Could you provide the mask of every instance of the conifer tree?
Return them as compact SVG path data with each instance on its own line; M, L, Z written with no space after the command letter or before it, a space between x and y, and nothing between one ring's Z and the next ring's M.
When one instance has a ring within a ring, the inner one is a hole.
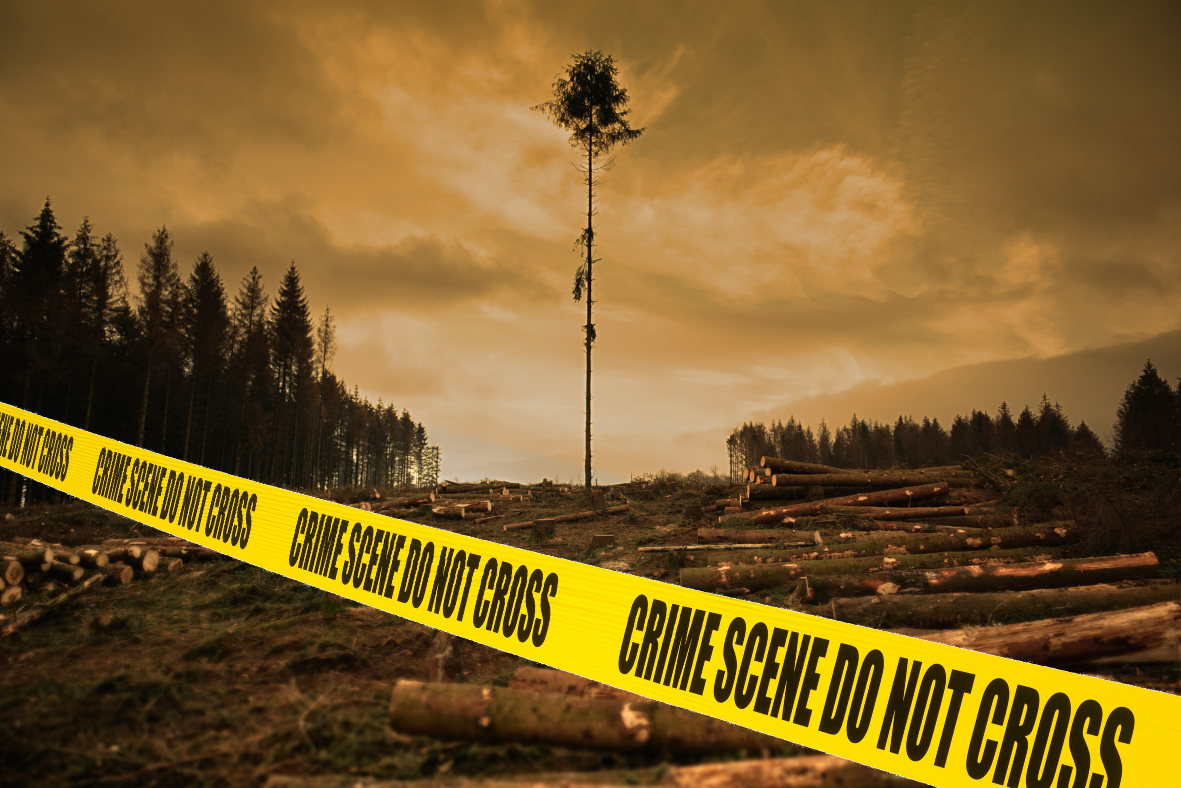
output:
M1124 453L1140 450L1176 451L1178 446L1178 399L1181 395L1181 391L1175 393L1159 374L1155 366L1148 359L1140 377L1129 386L1117 411L1117 419L1114 427L1116 452Z
M191 440L194 408L198 391L204 393L200 456L203 463L207 433L210 403L214 382L221 368L228 341L229 323L228 304L222 280L216 269L212 256L206 251L197 258L183 291L184 355L190 373L189 398L187 409L182 459L188 461Z
M59 311L61 293L64 280L68 239L62 234L48 198L34 223L21 232L23 243L9 276L9 302L14 317L13 338L22 345L23 357L18 363L24 371L22 406L40 412L47 376L51 375L58 360L64 326ZM37 384L35 401L29 401L34 380Z
M153 369L158 364L163 365L165 389L162 417L162 438L160 451L165 452L172 363L179 346L178 324L181 305L181 284L177 265L172 254L174 242L166 227L162 226L156 230L150 243L145 243L145 249L140 259L137 277L140 291L137 315L144 348L145 363L144 380L137 438L137 446L143 447Z
M586 156L584 180L587 190L587 224L574 246L585 251L585 258L576 272L573 288L574 301L579 302L585 293L588 320L584 326L586 360L585 485L589 493L593 482L591 444L591 358L596 332L592 317L593 264L598 261L593 255L595 239L593 225L595 211L594 188L597 184L597 174L610 165L609 152L618 145L626 145L640 136L645 129L631 129L628 122L627 92L617 84L617 68L612 57L596 50L576 55L563 76L559 75L553 84L553 99L531 108L543 113L560 127L571 132L570 145Z

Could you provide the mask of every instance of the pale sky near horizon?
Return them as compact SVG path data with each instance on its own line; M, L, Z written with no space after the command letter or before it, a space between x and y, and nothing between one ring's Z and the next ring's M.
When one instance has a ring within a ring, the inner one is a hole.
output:
M1167 3L1046 2L420 3L306 2L53 2L0 4L0 228L11 237L31 222L47 194L69 235L84 216L119 238L130 271L155 226L170 227L183 274L202 250L212 253L231 295L250 266L258 264L273 295L283 268L295 259L315 315L329 304L338 321L337 373L368 396L408 408L442 447L447 477L572 478L582 466L584 314L569 296L586 197L565 134L529 107L549 99L551 83L574 53L596 48L615 56L641 138L620 151L601 191L596 232L604 261L596 266L595 441L600 482L636 473L726 466L724 435L745 419L895 419L900 411L948 419L957 412L1036 403L1043 392L1103 435L1109 433L1119 396L1150 355L1171 382L1181 376L1181 8Z

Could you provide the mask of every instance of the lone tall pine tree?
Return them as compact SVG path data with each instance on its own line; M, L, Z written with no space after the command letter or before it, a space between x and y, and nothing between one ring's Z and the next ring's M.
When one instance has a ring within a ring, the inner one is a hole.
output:
M593 264L598 261L593 256L594 234L593 228L595 175L610 165L609 153L613 147L637 139L645 129L631 129L628 124L627 92L617 84L617 69L611 56L589 50L573 57L573 61L553 84L553 99L532 108L543 113L560 127L571 132L569 140L572 147L585 155L584 182L587 188L587 224L575 244L575 250L585 250L585 259L577 270L573 287L574 301L580 301L585 291L588 322L584 325L586 357L586 412L585 482L588 492L592 486L591 403L592 350L596 335L592 317Z

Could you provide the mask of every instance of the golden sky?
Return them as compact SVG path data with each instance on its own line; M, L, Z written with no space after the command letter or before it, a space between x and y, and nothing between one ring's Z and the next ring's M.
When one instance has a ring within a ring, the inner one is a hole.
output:
M1150 355L1170 380L1181 374L1181 7L1174 3L1024 2L700 2L640 3L236 2L8 2L0 8L0 228L11 236L31 222L47 194L70 235L83 216L120 239L130 270L155 226L170 227L183 273L202 250L211 252L231 293L252 264L259 266L273 295L283 268L294 258L315 314L329 304L339 320L337 373L370 397L408 408L442 447L446 477L573 478L582 465L584 312L569 296L586 196L564 133L529 107L549 98L551 83L575 52L598 48L616 58L641 138L619 152L600 192L596 278L595 467L604 483L652 470L726 467L724 436L745 418L888 419L1035 404L1044 392L1106 436L1120 395Z

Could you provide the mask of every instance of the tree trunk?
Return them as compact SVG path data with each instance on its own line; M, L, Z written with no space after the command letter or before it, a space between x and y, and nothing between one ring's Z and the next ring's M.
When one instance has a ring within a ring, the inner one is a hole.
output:
M1154 577L1159 573L1159 560L1150 552L1137 555L1058 560L1030 563L978 565L927 570L889 570L866 574L844 575L808 575L803 600L822 605L831 599L877 595L884 596L911 593L940 593L1017 590L1088 585Z
M108 585L123 584L127 584L133 579L134 571L132 567L121 563L116 565L109 565L98 570L97 573L103 577L103 581Z
M885 572L900 570L940 570L955 566L1004 565L1034 561L1049 561L1059 558L1060 550L1027 549L898 556L883 556L776 563L753 562L733 563L733 555L710 555L693 557L686 561L695 565L680 569L681 586L709 591L742 587L752 591L795 583L801 576L846 575L876 577ZM713 566L697 566L710 561Z
M141 404L141 410L137 435L137 447L142 448L143 444L146 424L146 418L148 407L149 394L152 365L150 354L149 356L144 381L143 392Z
M994 563L1007 563L1050 560L1062 556L1062 550L1058 548L1036 547L963 551L938 553L874 555L848 558L836 557L837 553L819 555L814 559L801 558L791 559L784 556L797 555L802 551L794 549L773 549L760 545L760 549L736 554L728 550L701 553L693 556L687 556L685 560L692 568L756 566L768 566L802 561L818 573L845 574L877 571L881 569L919 569ZM820 568L821 564L843 567L830 570Z
M855 470L851 470L813 463L786 460L764 456L760 460L759 469L750 470L762 470L764 475L768 476L779 473L812 474L821 475L830 474L856 474L861 472Z
M20 583L24 579L25 573L24 566L18 560L12 559L3 561L3 571L0 575L4 583L10 586L14 586Z
M587 318L585 343L586 351L586 400L585 423L585 486L588 493L592 488L593 479L592 472L591 404L592 396L591 382L592 378L592 348L595 335L592 317L593 255L593 188L594 184L593 143L587 146L588 160L587 183L588 191L586 251L587 249L586 294Z
M160 554L156 549L150 548L143 552L138 561L138 565L141 570L147 573L154 572L159 564Z
M1016 527L992 530L978 536L970 534L894 534L890 539L879 541L864 541L842 544L808 546L804 549L788 550L786 544L779 550L767 552L780 562L832 558L849 558L882 555L894 556L980 550L1057 546L1077 542L1080 535L1072 520L1029 527Z
M190 440L192 420L195 398L195 393L197 386L197 371L196 364L194 364L193 377L190 387L190 396L187 411L184 442L182 456L183 461L188 462L188 456Z
M435 517L447 519L465 519L465 505L455 505L453 506L436 506L432 508L432 513Z
M924 635L922 639L1041 665L1148 663L1181 661L1181 603L1170 601L1132 609L1080 615L1066 618L970 629Z
M938 482L957 487L972 487L975 483L973 479L957 477L942 477L919 474L858 473L840 474L776 474L772 476L772 486L802 486L849 487L889 487L909 485L920 485Z
M462 684L432 684L402 680L394 686L390 709L391 726L398 732L455 741L508 742L623 752L645 750L692 754L771 751L796 751L795 745L720 720L651 701L628 701L574 697Z
M975 506L950 506L901 508L879 507L822 506L819 514L867 518L880 521L919 520L929 522L928 517L947 518L966 516L993 515L999 514L995 508L979 505ZM1010 524L1016 525L1015 521Z
M25 563L34 563L38 564L54 560L56 553L52 548L41 545L34 546L5 542L0 542L0 556L13 559Z
M900 538L912 535L973 533L978 536L986 535L987 531L983 529L969 530L952 526L935 526L913 522L895 530L859 530L849 531L830 527L830 523L823 523L820 529L767 529L739 530L712 528L698 528L698 539L700 543L718 542L765 543L787 542L819 545L877 541L894 542Z
M948 629L960 626L988 626L1083 614L1155 604L1167 601L1181 601L1181 585L1175 583L1126 586L1102 584L1079 587L993 592L895 596L836 599L827 604L803 607L802 612L874 628L897 627L928 629Z
M882 506L947 495L949 488L946 482L918 486L864 493L755 511L750 513L736 516L742 519L757 522L777 522L787 517L819 515L822 506Z

